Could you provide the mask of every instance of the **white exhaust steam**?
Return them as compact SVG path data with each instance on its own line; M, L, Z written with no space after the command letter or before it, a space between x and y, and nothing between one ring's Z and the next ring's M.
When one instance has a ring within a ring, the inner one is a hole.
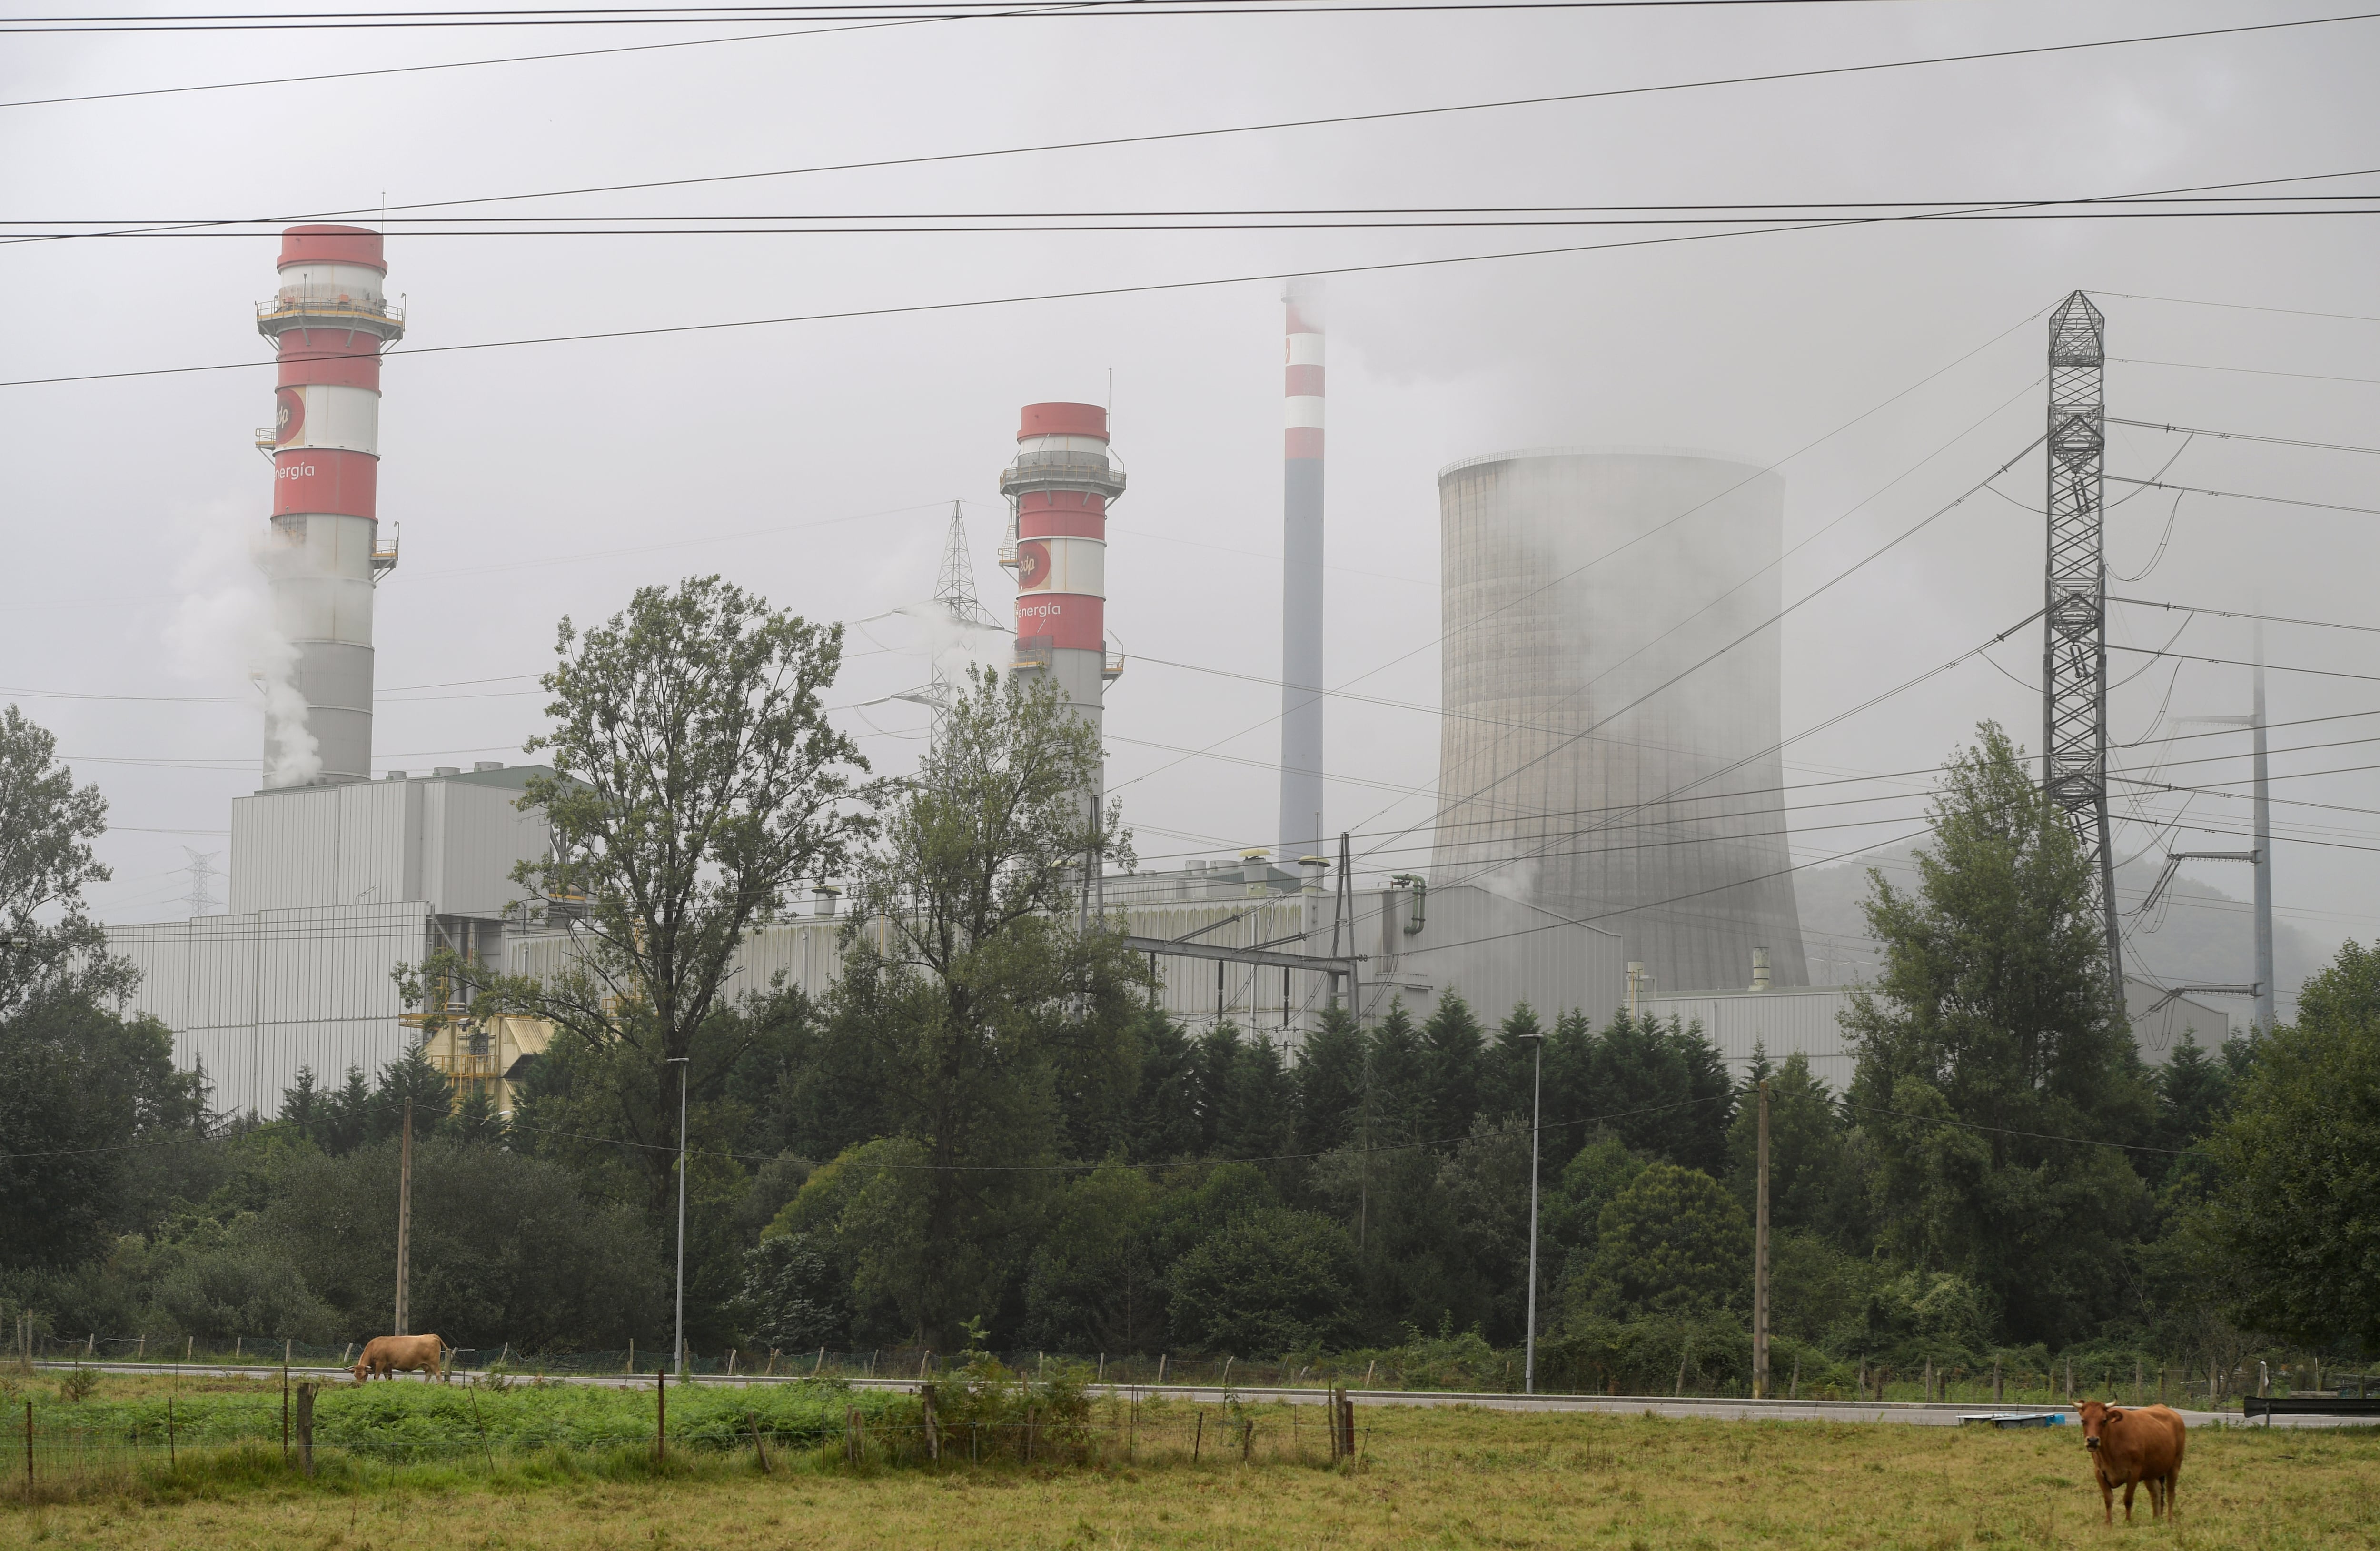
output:
M162 630L174 672L184 679L225 689L245 682L261 697L266 733L265 786L301 785L322 772L318 741L307 727L308 706L295 681L298 649L279 630L263 573L267 539L254 534L249 513L216 504L183 526L188 530L177 582L184 593Z

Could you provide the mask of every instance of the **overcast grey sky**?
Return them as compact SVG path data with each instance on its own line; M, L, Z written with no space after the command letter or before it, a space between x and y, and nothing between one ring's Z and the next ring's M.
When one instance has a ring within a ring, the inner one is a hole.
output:
M1110 770L1147 857L1220 854L1274 837L1280 531L1280 284L1251 282L1135 295L391 359L385 371L381 516L403 524L403 563L379 592L380 768L510 757L536 724L556 619L608 616L638 585L714 570L812 616L866 620L928 594L951 501L965 501L987 602L1006 613L996 485L1024 401L1108 398L1132 483L1111 531L1110 629L1135 661L1109 696ZM1794 600L1982 479L2038 434L2045 311L2077 285L2107 294L2113 415L2304 441L2380 445L2380 370L2374 217L1900 223L1352 274L1330 281L1330 680L1399 706L1342 698L1329 713L1330 823L1381 839L1426 815L1437 769L1437 468L1483 451L1547 444L1689 445L1782 465ZM1891 0L1642 10L974 19L311 84L0 109L0 217L21 222L274 216L1562 93L2330 15L2313 5ZM615 216L2069 199L2380 167L2380 21L1579 103L478 208ZM273 288L274 240L261 236L27 242L0 250L0 358L7 379L249 360L252 370L0 389L10 604L0 614L0 681L112 801L106 919L176 915L188 846L224 852L229 798L255 785L260 719L239 662L208 633L241 587L271 482L249 436L272 417L271 370L248 309ZM1354 266L1681 233L1540 229L894 236L392 236L389 287L409 298L409 347ZM1807 729L1989 637L2037 607L2042 542L2036 458L1790 618L1784 727ZM2371 624L2372 516L2151 491L2111 511L2111 563L2136 597ZM0 52L0 102L706 36L715 29L542 29L21 37ZM2277 730L2277 806L2279 905L2320 942L2380 935L2370 879L2380 824L2376 716ZM1789 781L1930 768L1985 716L2038 743L2034 626L1980 660L1792 745ZM2380 508L2380 458L2198 438L2165 478L2210 488ZM2380 638L2274 625L2273 662L2375 678L2272 675L2275 721L2380 709ZM2116 738L2207 730L2175 719L2245 709L2243 671L2117 655ZM1793 855L1812 862L1909 832L1926 778L1808 792ZM926 676L915 628L897 616L856 628L838 705L880 697ZM925 713L900 702L845 714L882 769L915 759ZM2152 476L2182 439L2119 429L2110 471ZM2174 650L2245 658L2247 627L2202 618ZM2127 822L2118 849L2247 843ZM2184 616L2124 610L2118 639L2161 647ZM2243 830L2246 801L2197 794L2185 821ZM2204 738L2121 755L2141 768L2238 747ZM2168 765L2174 783L2239 782L2240 763ZM2125 817L2170 819L2182 796L2128 796ZM1414 866L1419 833L1380 850L1378 865ZM189 699L42 699L25 691Z

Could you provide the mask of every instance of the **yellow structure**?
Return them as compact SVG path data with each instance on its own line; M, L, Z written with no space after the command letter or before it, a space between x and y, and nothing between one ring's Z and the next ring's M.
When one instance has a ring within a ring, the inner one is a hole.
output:
M553 1026L546 1020L519 1015L455 1016L426 1036L421 1050L425 1059L446 1077L457 1102L473 1094L488 1095L500 1114L509 1115L514 1108L514 1086L525 1072L527 1061L546 1052Z

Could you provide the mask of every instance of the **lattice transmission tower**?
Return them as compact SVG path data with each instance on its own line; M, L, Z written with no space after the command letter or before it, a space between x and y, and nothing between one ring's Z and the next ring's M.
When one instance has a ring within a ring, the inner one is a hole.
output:
M2059 304L2049 322L2044 697L2044 788L2062 806L2096 876L2109 974L2119 1009L2124 992L2107 797L2107 686L2104 551L2104 317L2079 290Z
M977 588L961 503L953 502L933 600L960 633L971 630L1000 631L1003 625L982 606ZM937 652L928 685L897 697L928 706L931 718L931 738L939 745L943 720L964 688L961 673L954 672L949 662L951 651Z
M218 875L213 862L222 853L205 853L185 846L186 854L188 858L188 871L191 879L188 892L185 898L192 918L211 915L217 909L213 891L213 880Z

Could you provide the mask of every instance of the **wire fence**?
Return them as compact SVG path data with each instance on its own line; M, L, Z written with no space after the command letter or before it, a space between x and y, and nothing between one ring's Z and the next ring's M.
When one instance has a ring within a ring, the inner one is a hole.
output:
M1087 1413L1061 1407L1038 1415L1031 1403L1008 1420L937 1419L930 1405L908 1417L889 1420L850 1406L798 1424L747 1414L742 1426L679 1425L658 1402L650 1430L590 1432L561 1425L492 1435L333 1439L309 1416L310 1395L283 1412L282 1426L236 1439L199 1441L177 1432L170 1416L86 1424L64 1406L25 1405L10 1421L8 1496L26 1502L59 1501L200 1482L446 1472L493 1477L570 1462L570 1468L625 1473L677 1471L871 1470L1135 1466L1361 1468L1378 1450L1373 1429L1348 1402L1248 1408L1233 1403L1207 1406L1120 1401ZM1427 1464L1428 1448L1398 1440L1392 1458Z
M2083 1362L2031 1366L1961 1363L1911 1368L1833 1360L1807 1375L1780 1359L1771 1373L1771 1398L1888 1402L1911 1401L2062 1405L2090 1397L2217 1410L2247 1394L2328 1394L2353 1376L2303 1363L2198 1367ZM1378 1354L1291 1356L1277 1360L1157 1354L1064 1353L1020 1350L992 1354L1011 1372L1036 1380L1060 1371L1109 1387L1256 1390L1345 1388L1379 1391L1519 1393L1525 1387L1519 1354L1480 1351L1454 1357L1404 1350ZM561 1352L517 1349L507 1343L495 1348L449 1348L449 1369L574 1377L691 1375L712 1378L918 1382L948 1375L969 1357L910 1346L849 1351L752 1345L687 1350L682 1367L666 1346ZM345 1369L357 1363L362 1343L327 1346L277 1337L44 1336L19 1327L6 1354L22 1372L38 1363L267 1369ZM1568 1374L1543 1351L1534 1392L1721 1399L1748 1398L1749 1378L1685 1368L1674 1385L1621 1385L1597 1373Z

